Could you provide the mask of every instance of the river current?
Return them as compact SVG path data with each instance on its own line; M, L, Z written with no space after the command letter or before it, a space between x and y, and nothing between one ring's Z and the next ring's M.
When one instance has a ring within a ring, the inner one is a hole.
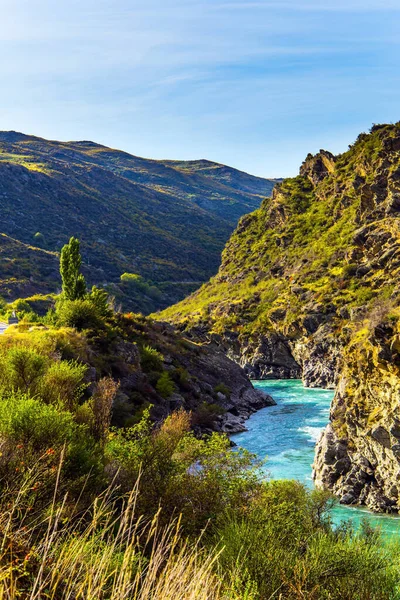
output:
M252 415L246 424L248 431L232 436L233 441L238 445L249 450L262 459L267 459L265 470L268 477L274 479L295 479L312 488L312 466L315 445L322 430L328 422L330 405L334 392L330 390L304 388L300 380L270 380L266 381L253 381L254 386L270 394L278 402L276 406L265 408ZM363 518L367 517L371 524L380 526L386 534L400 533L400 517L377 515L365 509L338 505L333 509L332 516L335 523L352 519L356 528Z

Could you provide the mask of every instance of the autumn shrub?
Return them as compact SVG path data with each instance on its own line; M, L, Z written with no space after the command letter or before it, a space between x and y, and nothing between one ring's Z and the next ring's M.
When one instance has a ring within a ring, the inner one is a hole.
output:
M90 401L90 405L92 409L94 418L93 425L93 432L96 438L103 444L104 444L108 436L112 412L112 406L118 389L118 385L111 377L103 377L97 384L93 395Z

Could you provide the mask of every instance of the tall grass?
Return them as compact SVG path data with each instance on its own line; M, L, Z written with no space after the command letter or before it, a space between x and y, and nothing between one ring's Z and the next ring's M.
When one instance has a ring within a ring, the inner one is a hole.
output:
M222 600L221 583L215 573L216 552L206 552L197 544L181 538L179 519L165 527L160 527L158 514L149 522L136 514L137 487L122 502L111 488L95 499L89 509L80 515L68 503L67 495L61 503L52 502L42 519L38 521L24 512L24 496L33 483L29 477L19 491L7 505L0 518L0 600L16 600L21 598L32 600L52 599L57 600L178 600Z

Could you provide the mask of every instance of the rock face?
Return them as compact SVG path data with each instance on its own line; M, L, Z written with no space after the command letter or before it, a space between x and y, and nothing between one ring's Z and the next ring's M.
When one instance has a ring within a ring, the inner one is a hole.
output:
M400 442L396 435L400 421L398 327L400 314L400 123L374 126L369 134L361 134L347 152L336 157L325 151L306 157L298 177L284 180L258 210L242 219L223 252L221 266L217 276L190 297L162 314L162 318L172 321L183 329L203 329L211 339L217 335L229 356L242 365L250 376L258 378L302 377L306 386L336 388L330 424L318 446L315 464L315 478L318 484L328 487L345 502L363 503L377 510L397 510Z
M316 485L326 487L331 490L346 504L364 504L374 511L395 512L399 511L400 475L400 384L399 330L396 322L377 326L374 336L366 332L346 348L343 368L331 410L331 422L324 431L317 445L314 466L314 477Z
M228 349L228 356L231 356L245 371L251 379L259 380L266 379L293 378L301 378L301 369L299 365L293 357L289 345L283 336L273 333L270 335L261 336L257 339L247 344L241 344L239 355Z
M205 344L195 344L180 334L169 324L156 322L137 316L115 315L115 329L120 333L116 339L94 339L91 343L88 363L90 376L88 383L92 384L100 373L96 370L97 356L104 356L100 366L104 370L104 361L107 361L107 370L120 384L113 411L114 424L123 425L133 417L143 405L152 405L151 413L155 421L160 421L173 411L182 408L192 413L194 429L198 432L222 431L230 434L245 430L245 421L257 410L276 403L270 396L254 388L248 377L239 365L227 357L223 349L215 343ZM148 368L143 361L139 348L147 345L159 353L159 365ZM157 383L162 373L168 373L173 389L172 393L162 395L158 389Z

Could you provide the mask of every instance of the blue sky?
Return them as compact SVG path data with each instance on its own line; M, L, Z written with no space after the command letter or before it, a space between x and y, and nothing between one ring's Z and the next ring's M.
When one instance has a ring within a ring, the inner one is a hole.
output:
M285 176L295 174L306 154L324 148L339 153L374 122L397 122L400 117L400 0L145 0L0 0L0 129L13 129L53 139L89 139L145 157L186 159L209 158L261 176Z

